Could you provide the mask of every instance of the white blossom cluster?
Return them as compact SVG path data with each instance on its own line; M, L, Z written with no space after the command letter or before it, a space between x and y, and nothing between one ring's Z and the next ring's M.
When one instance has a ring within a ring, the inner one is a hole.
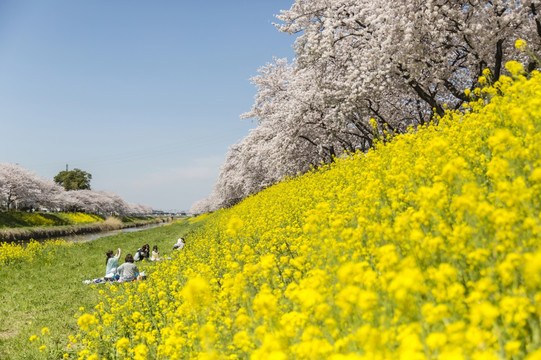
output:
M119 195L104 191L80 190L67 191L50 179L43 178L33 172L11 163L0 163L0 208L5 209L40 210L46 209L50 211L81 211L94 214L106 215L143 215L152 213L152 207L126 202Z
M251 79L258 91L252 109L241 117L257 120L258 127L239 143L231 147L211 196L193 205L192 212L198 213L212 211L231 205L243 198L287 176L305 172L312 165L330 161L344 151L367 150L375 138L387 133L403 133L408 127L427 123L436 115L442 115L445 108L456 109L468 99L463 90L475 88L484 70L489 69L492 81L497 80L504 70L504 63L510 60L522 60L530 71L538 65L513 47L519 37L528 43L531 51L538 54L541 46L541 0L296 0L289 10L283 10L277 17L281 22L276 25L280 31L298 36L294 45L296 57L290 64L284 59L276 59L259 70L260 74Z

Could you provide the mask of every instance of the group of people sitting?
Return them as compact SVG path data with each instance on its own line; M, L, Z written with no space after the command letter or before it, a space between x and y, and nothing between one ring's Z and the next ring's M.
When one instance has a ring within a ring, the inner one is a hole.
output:
M158 248L157 245L154 246L151 255L149 249L150 249L148 244L146 244L137 250L134 256L134 260L136 261L147 260L154 261L158 261L162 260L159 256Z
M126 282L143 279L144 274L141 274L138 268L134 263L135 262L134 258L132 254L127 254L125 258L125 262L119 266L119 261L121 254L121 250L119 247L116 254L111 250L107 251L106 256L106 274L104 277L104 281L113 281Z
M144 260L157 261L161 261L157 245L153 246L152 252L149 251L150 247L147 243L136 251L134 255L130 254L126 255L124 264L119 265L119 261L121 254L121 249L118 247L116 254L112 250L106 251L106 268L104 281L113 281L126 282L144 279L144 272L140 272L135 262ZM184 238L179 238L173 248L173 250L180 250L184 248L185 244Z

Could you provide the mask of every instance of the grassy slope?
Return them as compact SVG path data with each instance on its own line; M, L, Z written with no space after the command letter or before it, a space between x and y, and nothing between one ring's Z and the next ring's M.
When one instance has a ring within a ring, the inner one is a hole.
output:
M100 298L105 304L96 316L84 314L80 333L88 342L88 347L73 357L133 358L134 353L154 358L245 359L500 359L536 359L541 357L541 251L539 247L541 236L541 76L538 72L528 83L520 79L515 85L498 84L506 96L496 98L484 108L481 101L471 101L467 115L451 113L436 126L422 127L417 133L400 136L386 146L339 161L328 168L277 184L229 209L210 214L204 226L191 233L183 257L162 266L146 282L104 292ZM497 93L496 88L488 88L489 93Z
M58 226L73 225L77 223L68 213L51 213L37 212L31 213L20 211L0 211L0 228L20 228L40 226ZM84 217L86 221L84 222L88 222L93 218L97 221L103 221L103 218L98 216L82 214L80 217Z
M178 237L188 231L191 226L187 221L140 232L126 233L66 247L58 247L53 261L41 258L29 263L21 263L0 267L0 358L5 360L14 359L35 359L35 348L28 345L30 335L41 335L41 329L45 327L49 328L60 348L64 347L68 335L77 329L76 320L73 316L80 306L90 310L97 302L100 285L94 286L82 284L83 280L103 276L105 252L120 247L122 251L122 260L127 253L134 253L136 249L145 243L158 246L162 256L170 254L173 245ZM148 268L154 264L143 264L141 268Z
M89 306L80 334L88 341L86 351L101 358L119 358L120 349L131 359L135 350L164 358L216 358L223 354L248 359L362 359L384 358L523 359L529 353L541 348L539 319L541 299L540 201L541 183L540 109L541 79L537 73L535 82L521 84L500 104L466 120L459 118L442 127L427 127L368 154L341 160L327 169L276 185L232 208L208 216L205 225L191 234L182 257L159 265L146 282L105 290L100 299L106 303L95 318ZM148 329L154 330L160 337L147 345ZM102 338L96 341L96 328L105 328ZM102 268L103 256L97 258L94 268ZM104 247L85 250L103 254ZM57 320L42 323L52 329ZM79 307L85 300L73 299ZM41 326L32 328L36 334Z

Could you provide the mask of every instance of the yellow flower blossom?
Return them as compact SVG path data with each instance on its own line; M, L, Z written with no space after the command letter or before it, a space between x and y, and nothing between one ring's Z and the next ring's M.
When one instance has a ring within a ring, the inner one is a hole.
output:
M538 323L541 312L541 126L541 74L535 72L525 77L521 63L511 61L506 67L512 76L502 76L491 86L491 73L484 71L487 87L464 92L471 99L463 111L447 110L438 122L418 127L364 153L347 154L324 167L274 185L232 207L186 221L196 225L190 233L190 248L179 257L155 264L144 282L102 287L94 312L78 315L79 333L69 339L81 360L95 355L101 358L212 359L487 359L495 358L541 359ZM29 261L30 254L41 254L42 246L34 244L28 249L0 246L0 261ZM43 345L35 334L30 340L39 346Z
M520 49L518 50L524 51L526 49L527 43L527 42L521 39L519 39L515 41L515 48Z
M523 65L520 63L516 61L510 61L506 63L505 68L512 74L510 75L516 76L520 75L524 70Z
M123 337L119 339L118 339L116 343L116 347L117 351L122 352L123 352L127 351L130 345L130 340L124 337Z
M80 328L85 331L89 331L91 327L99 322L97 318L94 316L90 314L86 313L79 317L77 323Z

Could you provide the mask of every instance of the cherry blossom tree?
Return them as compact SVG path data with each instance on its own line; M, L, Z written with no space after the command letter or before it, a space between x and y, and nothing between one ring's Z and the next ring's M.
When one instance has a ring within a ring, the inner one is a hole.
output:
M281 164L286 164L295 172L302 171L299 166L304 167L311 162L328 161L343 151L367 150L371 145L373 134L371 127L356 126L343 120L339 113L340 104L331 105L326 102L324 91L318 85L320 75L311 68L299 69L295 63L289 65L285 59L275 59L274 62L259 69L260 75L253 77L252 82L256 87L258 91L251 111L241 115L241 117L255 119L261 127L262 123L267 128L264 133L275 133L275 142L280 148L276 155L282 154L289 157L286 161L282 160ZM293 161L308 155L309 160ZM288 156L293 153L294 149L294 157ZM292 170L285 173L291 174ZM288 148L292 150L283 151Z
M41 177L33 172L11 163L0 163L0 206L7 210L17 209L32 210L45 208L50 210L75 211L82 211L97 214L106 215L147 214L152 212L152 207L128 203L115 193L103 191L81 190L66 191L63 187L57 184L52 180Z
M284 59L277 59L259 69L259 74L251 79L257 90L253 107L241 117L256 120L257 126L245 139L231 147L211 195L193 206L192 212L211 211L234 204L249 195L288 176L304 172L320 162L329 162L344 151L367 151L372 145L375 137L385 140L385 135L405 132L411 126L428 123L447 108L458 109L468 98L463 91L477 87L481 74L495 82L502 74L504 62L513 59L522 59L530 70L537 66L513 47L518 38L526 40L531 50L538 53L541 46L541 0L316 0L296 0L290 9L281 11L277 18L282 22L276 25L280 31L296 35L295 47L296 57L290 64Z
M38 183L40 191L40 195L37 203L32 205L34 209L45 209L55 211L62 208L64 199L63 195L65 191L63 187L57 184L52 180L40 177Z
M135 203L127 203L127 215L147 215L152 213L153 211L152 207Z
M128 205L121 197L113 193L105 191L81 190L73 190L67 192L69 200L67 202L68 206L71 211L80 211L108 216L111 215L124 215L128 213Z
M128 213L128 204L118 195L114 193L106 191L95 191L94 194L94 200L98 209L98 213L105 215L124 215Z
M9 210L15 208L28 206L37 203L41 190L39 185L40 181L38 175L23 168L15 164L7 163L0 163L0 199L5 209Z
M484 69L489 68L494 79L499 79L504 62L518 56L513 45L518 36L531 43L535 51L539 50L541 31L539 12L541 5L540 1L506 0L400 0L396 1L370 0L296 0L289 10L282 11L278 17L283 23L277 26L284 32L298 35L295 46L299 68L311 68L318 72L320 80L319 85L328 104L340 104L342 116L354 123L357 117L366 122L373 117L383 127L394 129L401 125L424 123L430 120L434 113L442 115L446 104L456 108L465 100L464 89L473 87Z

